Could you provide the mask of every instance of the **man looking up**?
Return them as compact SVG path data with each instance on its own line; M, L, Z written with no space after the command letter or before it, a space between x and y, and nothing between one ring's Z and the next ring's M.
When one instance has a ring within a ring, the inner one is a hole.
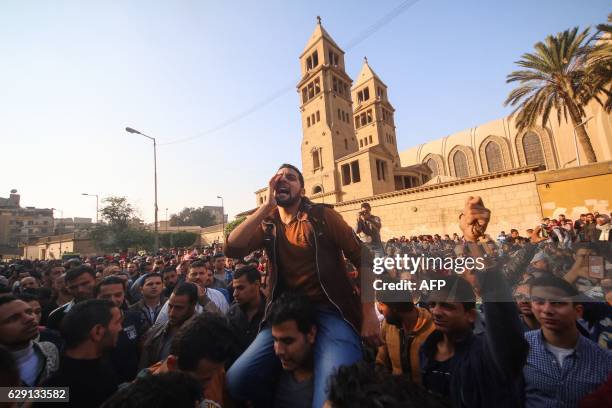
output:
M62 403L61 406L70 407L97 407L116 391L119 382L113 368L102 356L115 347L121 328L121 312L117 306L110 301L101 299L92 299L77 303L66 315L62 324L62 336L65 341L65 354L61 357L60 370L42 385L48 387L70 387L69 403ZM41 402L41 408L47 405Z
M565 280L551 275L547 275L531 281L531 298L533 312L541 326L541 330L534 330L524 334L530 346L528 358L523 370L525 385L526 407L559 406L577 406L584 397L605 382L612 370L612 353L602 349L595 343L580 334L575 321L582 315L583 305L576 303L578 291Z
M72 268L67 271L65 275L65 281L67 290L73 297L72 301L59 307L50 313L47 322L47 327L54 330L59 330L62 321L66 313L68 313L73 306L85 300L94 298L94 290L96 282L95 276L95 272L92 268L85 265L81 265Z
M314 204L305 197L303 176L297 168L288 164L283 164L269 182L268 200L232 232L227 240L225 255L235 258L240 258L264 247L269 257L267 278L272 295L268 301L274 301L286 290L303 292L316 307L319 330L314 353L314 365L315 369L313 407L321 407L326 399L325 390L328 378L338 366L354 363L362 358L360 335L371 346L381 345L379 323L375 313L372 280L372 260L370 254L339 214L327 206ZM275 375L279 366L275 363L274 344L270 327L260 331L256 339L228 371L228 385L231 395L238 399L269 401ZM343 254L355 265L364 281L361 287L362 301L349 280L344 263Z

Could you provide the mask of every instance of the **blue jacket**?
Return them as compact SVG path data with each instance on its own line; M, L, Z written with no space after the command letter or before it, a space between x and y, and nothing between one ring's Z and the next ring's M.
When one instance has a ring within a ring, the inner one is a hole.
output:
M491 270L478 274L484 304L484 312L487 324L484 335L475 335L471 332L455 344L455 353L446 366L449 371L447 393L453 407L486 408L493 407L498 408L522 406L523 392L522 369L528 355L528 345L524 338L517 308L502 274L497 270ZM427 388L427 376L440 374L435 372L437 364L434 358L438 342L442 339L442 333L436 330L430 335L421 348L420 362L424 384Z

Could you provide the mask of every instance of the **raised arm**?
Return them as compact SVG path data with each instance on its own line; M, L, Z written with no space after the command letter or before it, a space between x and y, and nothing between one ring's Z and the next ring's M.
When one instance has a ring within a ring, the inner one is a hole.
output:
M277 205L274 195L276 184L282 175L274 175L269 182L268 198L266 202L256 210L253 214L249 216L231 232L227 239L225 251L225 255L234 258L239 258L248 255L252 250L261 248L263 245L263 232L261 228L262 221L274 211Z

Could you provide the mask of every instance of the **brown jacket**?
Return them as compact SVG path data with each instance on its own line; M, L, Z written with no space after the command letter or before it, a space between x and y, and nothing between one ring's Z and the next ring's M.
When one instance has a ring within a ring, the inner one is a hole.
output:
M404 335L413 338L409 346L409 355L410 369L412 380L416 383L421 383L421 374L419 360L419 355L420 347L435 328L430 312L425 309L417 307L418 315L413 331ZM399 375L403 374L403 370L401 362L401 352L400 347L401 343L400 336L400 329L396 326L383 321L382 330L383 346L379 347L375 363L383 365L395 375Z
M319 281L327 298L359 335L361 330L362 316L361 301L373 301L374 297L372 265L372 254L338 213L329 206L310 202L307 198L303 198L297 217L303 221L308 221L309 231L305 240L314 248L315 256L312 260L316 269ZM268 258L268 282L271 292L266 309L265 321L271 302L277 299L284 290L283 273L279 266L276 251L278 247L276 237L277 231L282 230L279 226L280 219L277 210L262 222L261 229L251 239L247 248L236 248L228 244L224 253L230 257L243 257L255 250L265 248ZM362 288L354 288L347 274L343 253L359 271Z

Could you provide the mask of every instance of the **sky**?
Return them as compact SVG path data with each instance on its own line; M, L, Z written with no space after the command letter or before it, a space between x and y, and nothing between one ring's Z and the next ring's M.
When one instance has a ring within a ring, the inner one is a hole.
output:
M345 52L346 72L355 79L366 55L371 67L389 87L388 96L396 110L395 119L399 151L508 115L512 110L502 105L512 86L505 83L506 75L516 68L514 61L548 35L576 26L585 27L604 22L611 9L609 1L589 0L486 0L290 1L88 1L34 1L4 0L0 5L0 197L8 197L11 188L19 190L22 205L57 209L55 217L95 217L95 199L80 193L127 197L146 221L153 221L153 149L151 140L123 131L127 125L157 139L158 199L160 221L186 207L221 204L221 195L230 219L237 213L255 207L255 191L264 186L283 161L300 165L301 122L296 85L300 78L299 56L313 31L319 14L324 27Z

